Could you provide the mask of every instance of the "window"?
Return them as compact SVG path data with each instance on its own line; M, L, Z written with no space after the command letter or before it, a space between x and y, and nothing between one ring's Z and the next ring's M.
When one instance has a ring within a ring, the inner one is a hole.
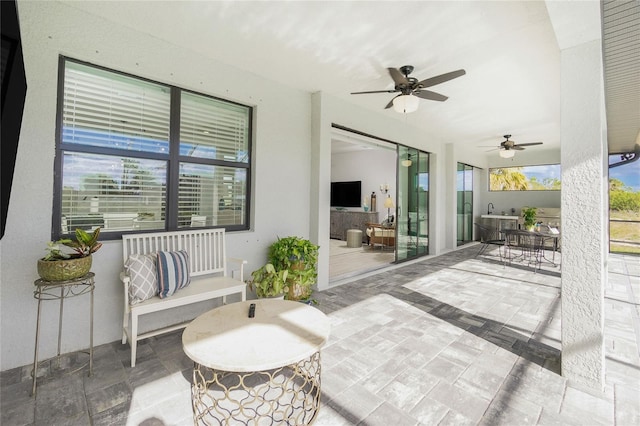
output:
M224 227L230 230L248 229L252 108L242 105L82 63L66 58L60 58L61 82L59 92L57 145L53 225L54 238L73 232L75 228L90 229L101 226L104 239L118 238L123 232L137 230L174 230L195 227Z
M489 171L489 191L516 191L539 190L561 190L561 169L559 164L553 164L551 165L545 165L527 166L503 168L491 168Z

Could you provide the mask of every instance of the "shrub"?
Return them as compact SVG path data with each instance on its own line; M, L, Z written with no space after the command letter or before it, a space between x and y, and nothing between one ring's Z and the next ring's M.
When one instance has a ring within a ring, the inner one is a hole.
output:
M621 190L612 190L610 193L610 209L617 211L640 211L640 192L632 192Z

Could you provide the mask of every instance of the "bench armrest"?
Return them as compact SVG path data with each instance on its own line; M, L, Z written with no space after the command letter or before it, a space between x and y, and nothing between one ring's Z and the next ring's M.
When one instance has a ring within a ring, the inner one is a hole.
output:
M229 257L228 259L227 257L227 261L235 263L235 264L239 265L239 269L236 269L240 271L240 276L239 280L244 282L244 265L248 264L248 261L244 259L238 258ZM231 276L233 275L231 271Z
M129 295L130 277L127 273L126 271L122 271L119 276L121 281L123 282L124 290L124 299L125 313L129 311Z

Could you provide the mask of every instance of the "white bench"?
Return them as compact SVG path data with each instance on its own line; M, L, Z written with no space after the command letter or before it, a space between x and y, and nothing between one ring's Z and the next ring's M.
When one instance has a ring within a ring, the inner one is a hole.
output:
M131 350L131 367L135 367L137 342L146 338L186 327L190 321L165 327L144 333L138 335L138 319L142 315L221 297L224 304L227 295L240 294L242 302L246 300L246 285L243 280L243 269L247 261L240 259L227 259L238 263L239 279L227 276L225 233L225 229L203 229L195 230L123 235L123 262L125 263L131 254L148 254L160 251L169 251L186 250L189 256L191 284L185 288L179 290L172 296L162 299L158 295L137 304L130 304L129 293L130 277L124 271L119 275L124 285L124 310L122 343L130 342Z

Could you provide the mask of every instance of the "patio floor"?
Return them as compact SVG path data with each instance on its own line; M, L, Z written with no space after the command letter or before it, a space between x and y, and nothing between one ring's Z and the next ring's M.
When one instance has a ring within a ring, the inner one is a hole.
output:
M331 339L322 352L322 405L315 425L504 425L546 424L581 425L640 425L640 263L637 256L609 255L609 282L605 292L606 387L603 394L573 387L560 374L560 274L557 267L547 266L536 273L524 265L502 266L495 250L475 259L478 246L470 246L439 256L395 267L315 294L319 308L332 319ZM95 349L94 374L87 378L86 353L65 355L59 368L54 361L42 363L36 399L30 397L30 365L1 372L1 425L192 425L190 398L191 363L181 350L181 331L146 340L139 345L137 367L129 368L129 347L118 342L102 345Z

